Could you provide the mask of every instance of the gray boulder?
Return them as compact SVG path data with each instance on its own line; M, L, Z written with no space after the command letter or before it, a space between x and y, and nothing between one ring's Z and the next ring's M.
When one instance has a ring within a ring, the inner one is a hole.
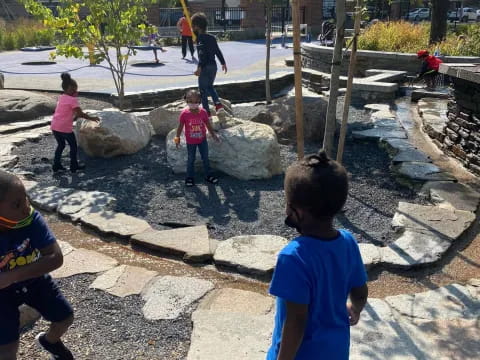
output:
M0 92L0 123L12 122L20 120L25 120L32 119L47 115L51 115L54 113L56 105L56 101L49 97L44 95L32 92L19 90L4 90Z

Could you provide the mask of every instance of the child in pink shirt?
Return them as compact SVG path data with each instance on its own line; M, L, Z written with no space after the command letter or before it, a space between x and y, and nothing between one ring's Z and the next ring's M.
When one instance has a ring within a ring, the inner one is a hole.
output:
M208 144L206 136L207 129L216 142L219 140L210 123L208 114L206 110L200 107L201 99L199 92L195 90L189 90L185 97L188 106L182 112L179 119L179 124L176 136L174 140L178 149L180 144L180 135L185 127L185 135L187 146L188 157L187 166L187 177L185 181L185 186L190 187L195 185L194 178L196 151L198 147L202 160L207 183L218 184L218 179L211 174L208 155Z
M78 164L77 155L77 144L75 136L73 132L73 122L76 117L79 117L98 122L100 118L90 116L82 111L78 102L78 86L68 73L61 73L62 83L62 88L65 92L59 97L56 109L51 122L51 128L54 136L57 142L57 147L55 153L53 168L54 173L65 169L61 163L61 157L67 141L70 147L70 170L73 173L86 167Z

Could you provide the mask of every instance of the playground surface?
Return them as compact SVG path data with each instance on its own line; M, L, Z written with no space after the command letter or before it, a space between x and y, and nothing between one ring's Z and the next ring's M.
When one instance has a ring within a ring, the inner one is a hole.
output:
M65 72L70 72L73 78L79 82L79 91L111 94L116 92L111 73L106 60L97 66L89 66L88 60L61 57L57 57L54 64L46 65L22 65L22 63L41 62L51 61L49 51L34 52L10 51L0 53L0 72L5 76L5 88L56 91L60 90L60 73ZM154 64L154 58L153 51L139 51L130 59L125 78L127 92L132 92L177 87L187 87L197 84L197 78L193 75L197 65L196 61L192 61L189 54L186 59L182 59L180 46L165 47L166 52L158 52L160 64ZM227 63L228 73L222 74L220 67L216 82L235 81L265 77L265 63L266 49L264 41L249 41L235 42L231 41L219 43ZM275 45L271 50L271 74L287 70L284 59L292 54L292 48L283 48L279 45ZM135 66L138 62L142 66Z

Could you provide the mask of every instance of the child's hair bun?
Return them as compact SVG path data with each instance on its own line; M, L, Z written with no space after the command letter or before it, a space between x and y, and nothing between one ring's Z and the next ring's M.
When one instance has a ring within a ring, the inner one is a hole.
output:
M64 73L61 74L61 79L65 82L67 82L71 80L71 77L69 73L64 72Z
M304 161L307 166L315 168L318 167L323 167L327 166L330 160L324 149L321 149L317 154L311 155L307 157Z

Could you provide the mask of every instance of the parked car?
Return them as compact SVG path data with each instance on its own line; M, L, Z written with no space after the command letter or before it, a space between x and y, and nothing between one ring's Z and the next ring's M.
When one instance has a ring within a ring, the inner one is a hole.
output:
M480 21L480 13L476 10L472 8L467 8L466 6L463 10L463 12L461 8L457 8L457 9L449 12L448 15L448 20L451 21L459 21L463 22L476 21Z
M429 8L418 8L411 11L407 14L406 19L412 21L416 21L416 22L424 20L429 20L431 15L430 10Z

